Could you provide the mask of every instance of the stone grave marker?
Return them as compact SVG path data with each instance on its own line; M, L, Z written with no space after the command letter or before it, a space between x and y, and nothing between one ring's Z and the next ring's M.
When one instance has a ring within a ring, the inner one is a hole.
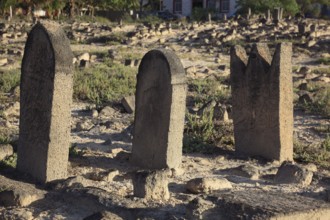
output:
M151 50L144 56L140 65L137 78L135 117L134 133L132 155L131 160L133 164L146 169L157 169L178 167L181 162L182 152L182 142L184 125L186 92L187 92L185 71L179 59L172 51L163 49Z
M73 55L70 48L70 44L64 32L56 22L44 21L35 25L29 35L26 43L24 55L22 63L22 69L20 91L20 119L17 169L21 171L29 174L42 183L62 178L66 178L70 140L70 126L72 94L73 88L72 84L73 80Z
M293 94L291 68L292 47L291 43L282 43L277 46L273 59L266 44L261 44L254 45L249 58L242 47L238 46L233 47L231 51L231 73L233 114L235 145L237 153L253 156L261 156L268 159L272 159L281 161L288 160L292 160L293 154Z

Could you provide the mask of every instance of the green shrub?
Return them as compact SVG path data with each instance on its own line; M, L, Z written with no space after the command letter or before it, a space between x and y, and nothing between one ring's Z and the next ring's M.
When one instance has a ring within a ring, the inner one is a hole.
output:
M326 168L330 168L330 136L326 136L328 137L321 143L317 145L311 145L303 144L301 143L297 140L294 141L294 159L299 162L308 163L313 163L322 167Z
M325 57L318 59L317 63L325 65L330 65L330 57ZM328 69L328 73L330 68L326 68Z
M107 102L115 102L120 100L124 96L130 95L134 94L135 90L136 78L136 69L119 64L113 64L109 68L109 66L100 64L100 65L82 70L76 70L74 77L74 97L77 99L92 102L97 104L101 104Z
M300 103L297 104L297 106L305 110L306 112L314 114L318 114L322 115L326 117L330 117L330 87L327 83L321 82L309 82L307 85L307 90L312 93L313 93L313 97L314 97L312 102Z
M18 86L19 86L20 82L20 74L21 76L20 70L13 70L5 72L1 74L0 75L0 92L8 93L10 91L14 88Z
M327 68L318 68L313 70L312 72L316 74L325 75L328 77L330 77L330 67L325 67ZM329 64L326 65L330 65L330 58L329 60Z
M0 144L8 144L12 141L11 140L7 135L3 134L1 134L0 137Z
M16 168L17 162L17 155L15 152L14 154L10 156L5 158L4 160L0 161L0 169L3 168Z
M195 79L197 80L192 80L188 82L189 84L189 88L193 95L194 100L197 107L200 107L206 103L212 100L214 100L218 102L225 103L230 99L231 95L230 89L220 82L220 81L212 79Z
M163 20L157 16L149 15L150 16L142 17L140 20L140 22L145 23L155 24L163 22Z
M200 118L198 115L194 114L187 113L186 116L187 122L185 128L183 144L183 152L187 153L192 152L205 152L213 143L213 133L214 129L213 120L213 112L212 110L209 112L205 112Z

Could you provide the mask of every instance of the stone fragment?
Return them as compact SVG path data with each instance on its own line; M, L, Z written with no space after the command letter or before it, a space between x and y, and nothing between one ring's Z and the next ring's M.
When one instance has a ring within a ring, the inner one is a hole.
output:
M33 214L30 210L32 209L26 208L17 208L13 209L7 209L1 212L0 215L0 219L13 220L18 220L16 219L23 220L34 220Z
M6 58L0 58L0 66L4 66L4 65L8 64L8 59Z
M179 166L181 162L182 152L182 144L186 101L186 95L187 89L185 72L179 58L172 51L163 49L149 51L144 57L140 65L137 77L134 135L131 160L133 164L148 169L174 168Z
M224 178L206 177L204 178L196 178L191 180L187 182L186 187L186 188L189 192L196 193L209 193L213 191L220 190L227 190L232 188L232 186L230 182L226 179Z
M223 218L219 218L219 214L215 216L214 213L211 213L213 209L217 206L210 201L198 197L189 202L186 212L187 214L187 219L195 220L204 219L221 219ZM213 216L211 217L210 218L210 213Z
M132 96L128 96L124 97L121 101L122 104L127 113L132 114L134 112L135 108L135 97L133 94Z
M79 56L78 57L79 62L80 61L83 60L88 62L89 60L90 62L90 54L86 52L87 53L84 53Z
M92 121L88 120L85 120L81 122L78 122L76 126L76 130L79 132L80 131L88 131L94 127L94 123L93 125Z
M249 178L253 180L255 180L259 179L260 172L258 168L252 165L246 164L248 165L242 165L232 169L230 169L231 174L244 177Z
M106 171L95 173L91 173L89 176L90 179L97 181L105 181L109 182L113 181L113 178L118 175L119 175L119 171L117 170L108 170L110 171Z
M307 186L310 185L313 176L313 172L312 172L300 165L285 161L286 162L283 162L275 176L274 181L275 183L282 184L298 184L303 186Z
M13 147L9 144L0 144L0 161L4 159L9 156L13 155L14 151L13 152Z
M301 67L297 70L298 74L304 75L309 74L311 73L311 69L309 67L305 66Z
M168 179L169 171L167 170L158 170L156 171L139 171L135 174L133 178L133 182L134 196L147 199L158 200L168 200L170 195L169 196L168 185Z
M317 41L313 40L311 40L307 42L307 47L311 47L315 45L316 45Z
M113 116L115 114L116 110L109 106L104 107L100 112L99 115L100 118L105 118Z
M284 161L285 160L292 160L293 156L293 108L292 69L291 65L292 47L291 43L282 43L276 46L276 50L272 59L267 45L263 44L254 45L248 58L245 51L242 47L238 46L233 47L231 51L231 64L232 112L234 127L235 146L237 153L253 156L261 156L267 159Z
M44 198L45 193L46 192L35 188L35 186L27 183L15 181L7 178L3 176L0 176L0 206L6 206L4 207L11 206L27 206L36 201Z
M97 118L99 114L97 110L95 109L93 109L91 114L92 118Z
M0 192L0 204L2 204L4 206L27 206L31 204L31 203L35 201L44 198L36 194L32 194L27 192L14 190L4 190Z
M306 104L314 102L314 98L312 94L306 91L303 91L300 95L298 101L301 104Z
M73 55L70 48L70 43L65 34L58 24L52 21L43 21L34 26L29 34L26 44L22 65L21 83L20 92L20 108L19 141L18 150L17 169L31 175L40 182L46 182L58 179L66 178L70 141L71 108L73 88L73 65L72 63Z

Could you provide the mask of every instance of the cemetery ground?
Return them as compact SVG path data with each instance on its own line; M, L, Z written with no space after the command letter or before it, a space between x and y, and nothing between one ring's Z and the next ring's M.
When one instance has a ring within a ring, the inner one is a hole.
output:
M35 183L31 178L15 171L19 121L20 71L25 42L33 24L26 21L0 21L1 42L0 47L0 143L0 219L319 219L326 219L330 214L330 80L330 23L324 20L306 20L307 26L316 25L316 31L298 30L298 20L283 20L277 25L260 23L255 19L246 20L242 19L204 23L175 22L170 25L165 23L124 23L120 28L117 24L108 22L60 21L69 39L74 56L74 102L72 107L71 140L68 174L69 178L44 185ZM264 42L268 44L273 55L276 43L289 41L293 43L292 71L294 96L294 165L265 160L261 158L235 154L233 131L230 79L230 48L234 45L242 45L248 52L254 42ZM168 184L169 195L161 192L153 199L133 197L133 180L138 169L130 163L133 131L136 77L141 59L147 52L156 48L165 48L173 50L181 60L188 78L188 91L183 143L183 158L180 168L163 171L169 178L162 184ZM287 177L283 182L279 169Z

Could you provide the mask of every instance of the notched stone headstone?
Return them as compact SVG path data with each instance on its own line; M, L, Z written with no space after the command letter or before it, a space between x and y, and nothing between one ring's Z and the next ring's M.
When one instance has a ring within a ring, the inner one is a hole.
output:
M254 45L249 58L247 56L245 51L242 47L238 46L233 47L231 51L231 74L234 130L236 152L252 156L262 156L268 159L281 160L279 161L292 160L293 150L293 95L291 69L292 45L288 42L277 45L275 53L272 59L267 46L263 44Z
M148 169L174 168L179 166L181 162L182 152L182 143L184 123L186 94L187 90L186 83L186 75L183 67L179 59L172 51L168 50L159 49L148 52L144 57L139 68L137 80L134 136L133 143L132 156L131 160L136 165Z
M72 100L73 65L72 63L73 57L69 41L64 32L56 22L45 21L35 25L29 35L26 44L22 65L22 69L20 91L20 116L19 139L17 169L21 171L29 174L39 181L46 182L67 177L67 172L68 156L70 141L70 126L71 110L70 108Z

